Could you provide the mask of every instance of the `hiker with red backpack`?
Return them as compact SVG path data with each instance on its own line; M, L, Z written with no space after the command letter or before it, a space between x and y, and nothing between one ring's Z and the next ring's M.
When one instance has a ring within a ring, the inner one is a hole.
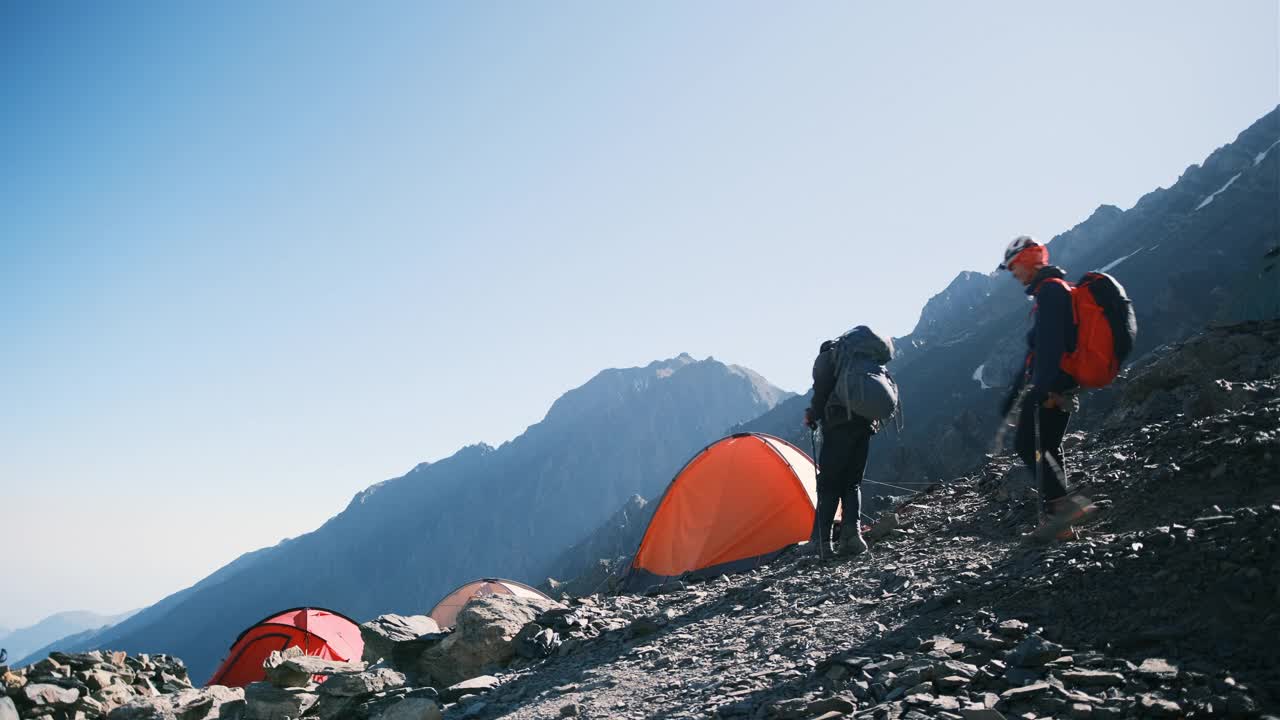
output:
M1004 412L1007 418L1014 409L1019 410L1015 446L1018 455L1035 474L1042 502L1041 521L1028 540L1070 539L1074 534L1071 526L1089 518L1098 509L1085 495L1068 490L1062 443L1072 413L1079 409L1079 390L1102 387L1113 381L1130 350L1137 331L1132 306L1119 283L1111 276L1096 272L1087 273L1075 287L1066 281L1064 269L1050 265L1048 248L1027 236L1018 236L1007 247L999 269L1008 269L1034 300L1034 324L1027 337L1028 347L1024 370L1006 402Z
M861 485L868 458L870 440L882 422L893 416L898 407L898 388L884 365L893 358L892 341L881 337L865 326L858 326L836 339L823 342L813 366L813 389L811 403L804 413L803 424L814 432L821 426L823 439L820 453L814 459L818 464L816 513L811 541L819 558L824 559L832 555L853 556L867 551L868 547L861 534ZM842 505L842 519L838 546L833 548L832 539L835 515Z

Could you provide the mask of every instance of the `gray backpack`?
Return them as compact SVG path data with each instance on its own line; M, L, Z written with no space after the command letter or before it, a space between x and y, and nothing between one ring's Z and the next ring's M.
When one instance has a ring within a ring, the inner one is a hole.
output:
M858 326L833 341L835 380L833 398L846 409L849 420L855 414L872 421L886 421L898 411L899 402L897 386L884 365L893 358L892 341L881 337L866 326Z

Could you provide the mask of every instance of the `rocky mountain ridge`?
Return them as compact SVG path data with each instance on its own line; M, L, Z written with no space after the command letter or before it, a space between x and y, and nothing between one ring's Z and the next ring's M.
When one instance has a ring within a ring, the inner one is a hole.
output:
M46 646L69 635L92 633L126 619L137 611L133 611L112 615L108 615L87 611L66 611L51 615L32 625L0 633L0 646L7 650L10 662L16 665L26 664L47 656L50 651Z
M1265 269L1273 264L1280 236L1280 114L1279 107L1252 124L1232 142L1214 151L1201 165L1191 165L1172 186L1146 194L1128 211L1104 204L1081 223L1048 241L1052 262L1065 267L1071 280L1094 268L1108 272L1121 281L1134 301L1140 331L1131 360L1136 361L1156 348L1188 338L1212 323L1275 317L1267 309L1280 307L1280 282ZM900 386L906 423L903 432L881 432L873 442L868 475L876 480L895 482L942 478L958 473L989 452L998 423L1000 398L1022 363L1030 306L1021 286L1005 274L962 272L948 287L927 303L913 333L895 340L900 354L889 366ZM796 421L802 403L793 399L740 428L777 435L805 446L809 440Z
M1212 323L1280 317L1280 128L1279 107L1249 126L1235 141L1216 150L1200 165L1191 165L1172 187L1145 194L1129 211L1104 203L1084 220L1048 242L1052 262L1066 266L1072 279L1093 267L1116 275L1134 299L1140 329L1132 363L1160 347L1181 341ZM904 430L890 426L873 439L867 474L869 509L878 510L885 491L948 477L965 469L1009 438L997 431L1001 420L997 408L1023 357L1030 307L1022 288L1005 273L962 271L945 289L928 300L912 333L895 340L899 357L889 364L902 392ZM552 567L551 576L576 588L597 586L632 554L642 532L607 522L574 546L580 550L628 548L620 554L576 557L569 553ZM732 432L761 432L781 437L808 451L812 439L798 422L808 402L808 394L781 401L773 410L733 428ZM1109 407L1110 390L1086 395L1085 406Z
M721 435L729 426L757 416L788 395L746 369L683 355L637 368L605 371L558 400L543 420L501 446L474 445L440 461L420 464L404 476L373 485L355 496L344 510L313 532L246 555L188 589L178 592L81 646L59 647L71 651L109 648L134 652L165 652L185 658L194 678L206 679L240 630L281 607L323 606L363 619L409 607L428 607L454 587L479 576L503 576L537 583L560 551L582 537L632 495L656 493L692 452Z
M1218 327L1154 354L1117 385L1111 406L1068 435L1068 468L1105 512L1073 540L1049 545L1028 544L1021 536L1035 524L1039 499L1027 471L1011 455L990 455L962 475L896 497L869 534L871 555L822 563L796 550L755 571L698 582L673 582L640 596L594 594L551 602L492 596L469 602L451 633L390 619L366 623L366 662L342 665L306 658L269 660L271 681L250 686L241 699L216 688L182 696L185 720L224 718L556 718L950 718L1260 718L1280 711L1280 673L1274 643L1280 632L1280 473L1280 324L1279 320ZM29 717L68 718L84 683L76 676L62 682L59 708L38 704L52 683L32 691L31 668L21 677L4 676L9 697ZM109 718L177 718L174 696L142 694ZM323 684L310 681L315 671L331 675Z

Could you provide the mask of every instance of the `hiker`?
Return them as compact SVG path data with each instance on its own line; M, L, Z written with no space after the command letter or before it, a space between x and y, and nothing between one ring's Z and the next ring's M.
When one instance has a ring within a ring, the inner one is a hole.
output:
M811 403L804 413L803 424L813 432L821 425L823 440L818 465L815 525L811 539L820 558L833 554L852 557L869 549L861 534L861 485L867 461L871 436L879 429L879 420L888 418L897 408L897 390L883 365L892 358L892 345L865 326L859 326L838 338L821 343L813 368L813 389ZM843 504L843 521L837 549L832 547L832 532L837 507Z
M1026 294L1034 298L1033 325L1027 336L1028 349L1023 368L1002 408L1006 418L1016 409L1019 413L1015 443L1016 452L1036 476L1042 501L1041 520L1030 539L1065 539L1071 535L1071 526L1097 510L1088 498L1068 491L1062 444L1072 413L1079 409L1078 382L1061 367L1062 357L1076 346L1076 330L1073 315L1071 291L1062 268L1050 265L1048 248L1028 236L1019 236L1011 242L998 269L1006 269L1027 288Z

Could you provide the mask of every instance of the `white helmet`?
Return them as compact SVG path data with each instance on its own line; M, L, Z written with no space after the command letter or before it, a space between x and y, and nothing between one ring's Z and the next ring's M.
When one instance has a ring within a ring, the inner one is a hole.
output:
M1005 270L1012 259L1024 250L1030 247L1034 247L1040 245L1033 238L1027 235L1020 235L1013 239L1005 249L1003 262L998 266L997 270Z

